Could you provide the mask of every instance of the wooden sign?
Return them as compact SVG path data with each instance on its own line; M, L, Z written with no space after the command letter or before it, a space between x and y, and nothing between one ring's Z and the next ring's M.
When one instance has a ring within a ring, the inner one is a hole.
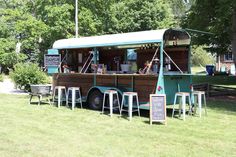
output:
M45 67L52 66L59 66L61 61L61 55L59 54L47 54L45 55L44 56L44 65Z
M150 123L152 126L152 122L164 122L165 125L166 123L166 95L164 94L151 94L150 97Z

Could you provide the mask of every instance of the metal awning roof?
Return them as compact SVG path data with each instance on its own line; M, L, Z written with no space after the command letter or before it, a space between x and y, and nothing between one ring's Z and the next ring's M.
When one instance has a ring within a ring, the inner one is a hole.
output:
M159 30L154 30L137 32L114 34L98 36L84 37L76 38L64 39L58 40L54 42L53 47L55 49L60 49L81 48L91 48L96 47L115 46L128 45L137 44L141 44L158 42L162 42L164 38L164 34L167 32L173 32L171 31L184 33L185 39L187 35L188 38L190 38L186 31L180 30L165 29L161 29Z

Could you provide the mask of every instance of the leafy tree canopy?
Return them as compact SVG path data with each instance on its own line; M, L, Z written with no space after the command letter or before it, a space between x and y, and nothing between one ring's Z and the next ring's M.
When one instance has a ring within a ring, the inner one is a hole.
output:
M29 61L41 63L43 55L46 53L47 49L51 48L54 41L63 38L74 37L75 31L74 16L75 8L75 2L70 0L0 0L0 64L5 64L1 59L6 53L10 56L15 56L11 54L15 52L15 46L18 42L22 43L21 50L20 52L26 55ZM180 7L183 1L179 0L111 0L78 0L79 12L79 35L82 36L98 35L110 33L125 32L157 29L175 26L179 24L175 18L181 16L174 16L173 12L178 13L182 15L183 9ZM181 3L179 7L174 5L177 1Z
M196 0L195 4L193 4L185 19L184 18L184 23L183 27L207 32L209 33L197 33L193 35L193 39L194 43L201 45L208 44L209 46L209 51L220 54L230 50L233 38L232 32L234 31L232 25L233 27L233 21L236 20L232 18L233 14L236 10L236 5L235 1L229 0Z

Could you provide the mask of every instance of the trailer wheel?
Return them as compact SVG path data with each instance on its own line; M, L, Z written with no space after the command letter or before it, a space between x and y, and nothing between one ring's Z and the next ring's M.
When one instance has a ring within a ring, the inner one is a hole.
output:
M94 110L101 110L103 102L103 95L100 91L96 90L92 91L92 93L90 93L88 102L89 106L89 108L93 109Z

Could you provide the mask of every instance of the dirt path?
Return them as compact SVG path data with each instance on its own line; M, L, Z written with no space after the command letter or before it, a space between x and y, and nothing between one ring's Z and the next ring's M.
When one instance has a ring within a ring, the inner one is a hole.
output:
M0 82L0 93L11 94L29 94L27 93L22 90L16 89L13 82L8 78L7 78L2 82Z

